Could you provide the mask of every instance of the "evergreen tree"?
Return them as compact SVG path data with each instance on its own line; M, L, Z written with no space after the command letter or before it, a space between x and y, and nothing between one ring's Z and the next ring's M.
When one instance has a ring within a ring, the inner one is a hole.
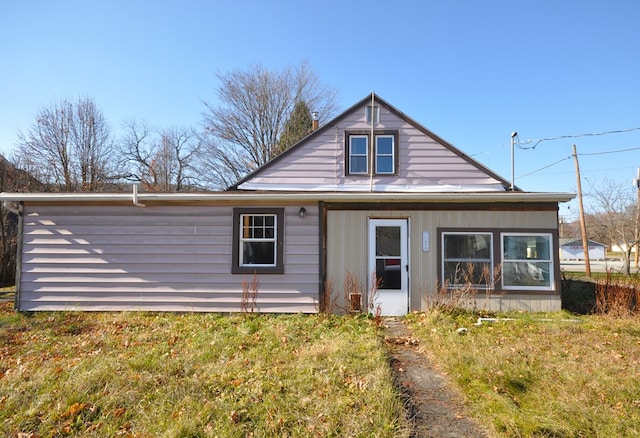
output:
M312 118L311 113L307 105L304 101L301 100L296 102L296 103L290 117L287 121L284 127L283 132L278 142L277 149L277 155L288 149L310 133L312 129Z

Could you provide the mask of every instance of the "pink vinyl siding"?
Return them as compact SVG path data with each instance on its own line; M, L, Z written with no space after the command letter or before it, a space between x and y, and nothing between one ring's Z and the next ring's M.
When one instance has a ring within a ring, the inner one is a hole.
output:
M232 206L188 206L138 207L43 205L25 210L19 293L21 310L157 310L180 311L240 311L243 279L249 281L251 276L231 273ZM285 208L285 273L281 275L258 275L260 286L255 310L263 312L316 312L318 297L318 211L309 205L304 220L298 216L300 206Z
M346 135L354 130L361 134L371 129L364 121L364 105L351 111L333 125L327 127L305 143L271 163L237 188L244 189L295 190L319 190L428 191L505 191L502 183L453 149L442 144L418 127L384 106L380 109L380 121L375 127L375 131L392 131L398 133L398 173L393 175L375 175L371 181L370 175L346 175L345 167Z

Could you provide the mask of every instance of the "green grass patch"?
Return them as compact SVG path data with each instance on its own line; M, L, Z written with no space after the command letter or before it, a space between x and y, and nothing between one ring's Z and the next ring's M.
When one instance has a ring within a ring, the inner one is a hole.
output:
M408 319L423 347L458 383L466 395L472 413L499 436L512 437L579 437L640 436L640 318L618 319L606 316L583 316L580 323L562 321L576 317L563 313L549 315L523 314L501 315L513 319L475 325L477 314L462 312L452 314L435 310L429 313L409 315ZM466 335L457 334L458 327L467 327Z
M20 433L32 433L36 436L238 437L253 436L406 436L408 428L402 403L395 390L378 327L367 317L330 317L319 315L244 315L133 313L86 313L48 312L25 315L14 313L9 303L4 303L0 315L0 436L16 436Z

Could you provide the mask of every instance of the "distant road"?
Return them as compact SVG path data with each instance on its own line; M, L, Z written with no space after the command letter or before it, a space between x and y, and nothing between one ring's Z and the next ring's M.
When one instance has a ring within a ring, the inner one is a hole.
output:
M609 269L613 272L623 272L623 263L621 259L608 259L604 260L594 260L590 261L591 272L607 272ZM561 271L570 271L585 272L585 265L584 261L574 261L560 260ZM635 273L639 272L639 269L635 267L635 263L632 258L631 265L631 273Z

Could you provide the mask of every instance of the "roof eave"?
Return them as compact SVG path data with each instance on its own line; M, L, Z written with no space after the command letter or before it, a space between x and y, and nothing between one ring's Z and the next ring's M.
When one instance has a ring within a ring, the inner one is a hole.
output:
M282 202L289 203L293 201L300 202L389 202L400 203L421 202L425 203L436 202L464 203L479 202L493 203L498 202L514 203L523 202L568 202L576 196L572 193L516 192L414 193L376 192L221 192L212 193L139 193L135 196L129 193L0 193L0 201L8 202L41 203L87 202L108 203L119 203L128 202L137 203L152 202L157 203L180 202L205 203L228 202Z

